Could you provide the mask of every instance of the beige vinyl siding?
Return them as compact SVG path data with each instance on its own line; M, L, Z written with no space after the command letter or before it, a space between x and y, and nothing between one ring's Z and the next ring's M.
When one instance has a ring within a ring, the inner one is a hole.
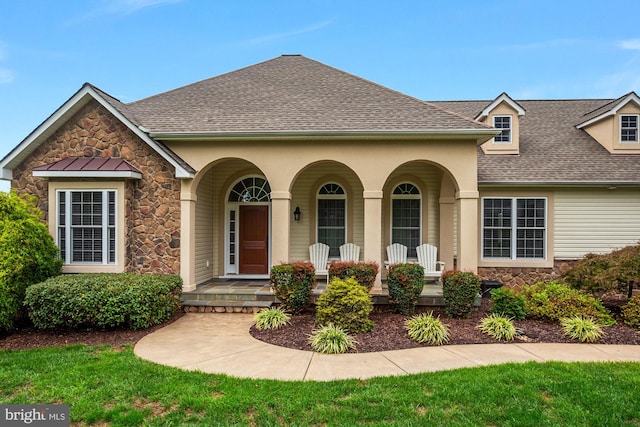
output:
M214 215L213 210L214 205L213 200L214 193L213 188L213 173L209 172L202 180L199 185L197 191L197 199L195 213L195 275L196 283L201 283L213 278L215 261L213 247L214 238L213 233L214 229L213 222ZM211 264L207 268L207 261Z
M628 190L619 188L612 190L588 190L556 191L555 196L555 230L554 251L556 259L569 259L578 258L588 253L606 253L612 250L629 245L637 244L640 239L640 192L636 189Z

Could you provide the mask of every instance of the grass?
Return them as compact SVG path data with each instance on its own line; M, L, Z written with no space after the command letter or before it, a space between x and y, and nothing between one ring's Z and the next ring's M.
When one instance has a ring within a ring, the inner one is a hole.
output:
M32 350L0 351L0 404L70 403L72 423L84 425L148 426L217 425L320 425L483 426L580 426L584 425L639 426L640 418L637 401L640 397L640 363L539 363L513 364L365 380L347 380L324 383L239 379L226 376L184 371L151 363L137 358L130 347L119 350L103 347L69 346Z

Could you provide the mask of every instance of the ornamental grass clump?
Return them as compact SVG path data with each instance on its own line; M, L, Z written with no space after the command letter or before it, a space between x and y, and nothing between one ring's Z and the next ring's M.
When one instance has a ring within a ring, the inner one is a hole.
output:
M280 307L273 307L261 310L253 316L256 323L256 328L259 330L272 329L276 329L281 327L289 323L291 316L287 313Z
M447 328L438 317L433 317L433 312L417 314L405 321L405 328L407 329L409 338L419 343L431 345L443 345L449 341L449 333Z
M356 349L357 341L349 335L347 331L339 327L332 324L328 324L316 329L315 329L309 337L309 342L313 350L321 353L330 354L335 354L344 353L350 349Z
M576 339L582 342L587 342L591 343L596 341L604 335L602 328L595 319L589 317L577 316L559 319L562 327L564 335L572 339Z
M517 331L513 323L511 318L500 315L494 313L482 319L478 327L482 332L487 334L497 340L502 341L511 341L515 338Z

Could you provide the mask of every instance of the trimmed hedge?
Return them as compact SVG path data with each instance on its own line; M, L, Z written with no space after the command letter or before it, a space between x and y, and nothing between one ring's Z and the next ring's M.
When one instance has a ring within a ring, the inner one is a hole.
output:
M469 317L476 297L480 291L482 281L480 277L475 274L470 272L453 271L449 271L444 273L442 278L443 282L443 296L446 308L446 312L449 317L458 318Z
M369 316L373 308L373 304L371 296L367 290L352 278L341 280L335 277L329 284L326 292L320 295L316 303L316 325L325 326L331 324L342 328L351 333L358 333L371 331L374 325Z
M281 303L283 308L288 312L294 313L300 313L306 306L310 298L312 286L315 282L315 269L312 263L308 262L296 262L294 263L277 265L272 267L270 273L270 278L271 286L275 295Z
M334 277L336 277L343 280L352 277L361 285L365 287L369 290L373 287L375 280L379 270L379 265L375 262L365 262L343 261L335 261L330 263L328 272L330 281Z
M27 288L25 302L29 316L35 326L41 329L70 328L94 328L107 329L126 327L133 330L146 328L169 320L179 308L182 285L181 277L174 275L135 274L127 273L119 274L106 273L94 274L61 275Z
M526 316L526 300L524 295L518 293L510 288L503 287L491 290L491 304L490 312L494 314L504 316L518 320L523 320Z
M387 278L389 297L389 303L394 306L395 311L404 315L412 315L424 286L425 281L424 276L424 269L421 265L404 263L406 264L395 264L390 266Z

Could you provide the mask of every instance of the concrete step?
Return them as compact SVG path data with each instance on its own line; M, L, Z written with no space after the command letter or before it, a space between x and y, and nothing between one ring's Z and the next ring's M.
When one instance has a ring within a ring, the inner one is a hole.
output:
M262 309L271 307L273 305L273 301L253 301L249 300L245 301L235 301L213 300L200 299L198 300L182 300L183 310L186 312L195 312L206 313L210 312L223 313L256 313Z

